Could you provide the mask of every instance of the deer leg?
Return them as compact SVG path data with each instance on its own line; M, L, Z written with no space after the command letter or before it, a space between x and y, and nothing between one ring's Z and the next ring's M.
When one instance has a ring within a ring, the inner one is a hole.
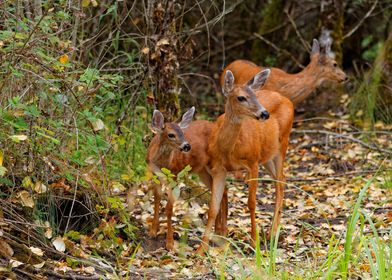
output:
M154 184L153 195L154 193L154 216L151 228L150 227L149 235L152 237L156 237L157 235L158 230L159 226L159 219L160 205L162 194L162 190L161 185L157 184Z
M173 197L171 186L167 186L168 192L167 190L168 198L168 199L166 207L167 227L166 244L166 249L169 250L173 250L174 246L173 231L172 223L172 219L174 200L174 195Z
M215 221L215 233L218 235L225 236L227 233L227 202L228 198L227 195L227 191L225 188L225 190L221 204L221 209L218 213L217 217ZM204 170L198 174L201 180L210 190L211 192L212 184L212 178L210 174L205 170ZM224 210L225 208L225 212L223 212Z
M273 161L274 166L276 171L276 175L274 179L277 181L276 184L275 203L275 207L272 226L271 227L270 235L275 236L277 231L277 229L280 223L281 216L283 205L284 193L285 181L285 177L283 173L283 164L284 158L282 155L278 155L280 156L275 157Z
M208 245L211 231L216 219L218 212L219 212L222 199L225 189L225 185L226 171L222 170L218 172L214 172L213 179L212 193L210 202L208 215L208 219L205 231L202 238L202 242L196 253L202 255L204 251L208 249Z
M252 237L251 243L253 247L255 246L257 230L256 232L256 218L255 214L256 206L257 181L258 180L254 180L258 177L258 171L259 169L257 164L253 166L252 166L250 170L248 172L247 180L249 180L248 182L249 188L248 207L250 212L251 220L251 239Z

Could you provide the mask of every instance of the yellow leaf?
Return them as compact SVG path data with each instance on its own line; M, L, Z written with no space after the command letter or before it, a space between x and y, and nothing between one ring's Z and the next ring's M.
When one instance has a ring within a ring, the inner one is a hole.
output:
M64 54L65 55L60 56L59 61L61 64L65 64L68 63L69 59L68 55Z
M2 150L0 150L0 166L4 165L3 164L3 158L4 154Z
M90 3L90 0L82 0L82 7L88 7Z

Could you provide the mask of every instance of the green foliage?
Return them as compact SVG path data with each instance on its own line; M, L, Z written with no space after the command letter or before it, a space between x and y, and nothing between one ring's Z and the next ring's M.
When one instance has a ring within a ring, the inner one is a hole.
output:
M368 53L367 56L372 57L376 55L373 66L368 72L364 73L362 80L357 80L358 88L353 97L350 107L351 113L355 120L362 119L362 125L368 129L372 129L376 121L380 120L389 124L392 120L392 113L390 110L389 98L388 94L383 94L384 88L384 63L386 56L385 49L386 49L383 43L379 42L374 51ZM362 43L366 45L370 44L371 39L365 39Z
M97 57L97 49L101 46L87 47L83 45L84 40L88 41L90 34L83 29L73 29L76 17L63 5L45 1L43 16L33 19L8 15L13 14L15 7L11 2L3 7L9 10L0 19L6 29L0 31L0 57L5 58L0 61L0 141L1 152L0 183L3 197L11 197L22 189L33 190L36 182L42 182L49 190L46 194L32 196L36 202L30 218L43 222L48 222L56 234L69 229L68 237L76 242L79 232L72 230L73 223L66 226L59 213L71 214L67 200L80 199L91 212L97 212L94 206L98 205L99 214L105 219L108 215L119 216L118 221L104 221L106 226L103 235L118 241L116 249L121 247L119 235L123 234L131 240L135 238L135 228L124 206L124 201L111 194L114 187L121 185L120 191L124 192L129 185L141 181L145 171L145 159L146 147L143 139L147 130L147 113L150 109L141 96L147 94L143 87L133 90L135 84L141 84L143 76L132 76L143 67L135 59L139 46L122 35L120 29L108 49ZM101 16L97 31L108 26L107 20L115 22L118 8L116 4L108 8ZM52 185L66 189L60 196ZM81 198L89 196L89 205ZM80 54L90 57L90 61L85 60ZM124 42L128 48L124 52ZM108 240L107 248L111 247ZM93 228L83 228L87 231Z

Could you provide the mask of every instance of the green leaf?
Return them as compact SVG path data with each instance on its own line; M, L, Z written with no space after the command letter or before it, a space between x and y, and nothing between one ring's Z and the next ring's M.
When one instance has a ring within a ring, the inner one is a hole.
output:
M99 71L96 69L91 68L87 68L84 73L80 76L79 81L88 83L88 84L98 79Z
M181 179L187 176L189 172L192 169L190 165L187 165L184 169L179 172L177 176L178 179Z
M181 189L180 189L178 185L174 187L172 191L172 193L175 199L177 200L179 198Z
M172 172L168 169L163 167L162 169L161 167L161 171L166 175L170 175L171 173Z
M0 167L0 177L4 177L5 173L6 175L7 169L5 167L1 166Z

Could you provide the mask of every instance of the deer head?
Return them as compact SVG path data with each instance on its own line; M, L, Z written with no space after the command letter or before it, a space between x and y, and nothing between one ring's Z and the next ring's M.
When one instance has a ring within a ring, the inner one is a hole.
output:
M187 152L191 150L191 146L186 140L182 129L186 128L192 120L195 110L194 106L185 113L179 123L172 122L168 123L164 123L164 118L161 112L157 110L154 110L151 127L150 127L153 132L160 135L161 140L163 144L175 148L177 148L183 152Z
M331 53L331 43L329 40L324 47L320 49L320 45L317 39L313 39L313 42L311 56L311 60L314 66L314 72L316 72L323 78L320 82L327 80L339 82L344 82L348 80L347 76L339 66L334 58Z
M229 70L226 71L224 81L223 90L223 94L227 97L226 108L226 112L237 118L235 119L241 119L244 117L249 117L254 118L258 120L266 120L269 118L269 114L267 110L261 105L256 96L254 92L261 89L264 85L270 73L270 69L266 69L256 74L247 84L243 85L235 85L234 81L234 77L233 73Z

